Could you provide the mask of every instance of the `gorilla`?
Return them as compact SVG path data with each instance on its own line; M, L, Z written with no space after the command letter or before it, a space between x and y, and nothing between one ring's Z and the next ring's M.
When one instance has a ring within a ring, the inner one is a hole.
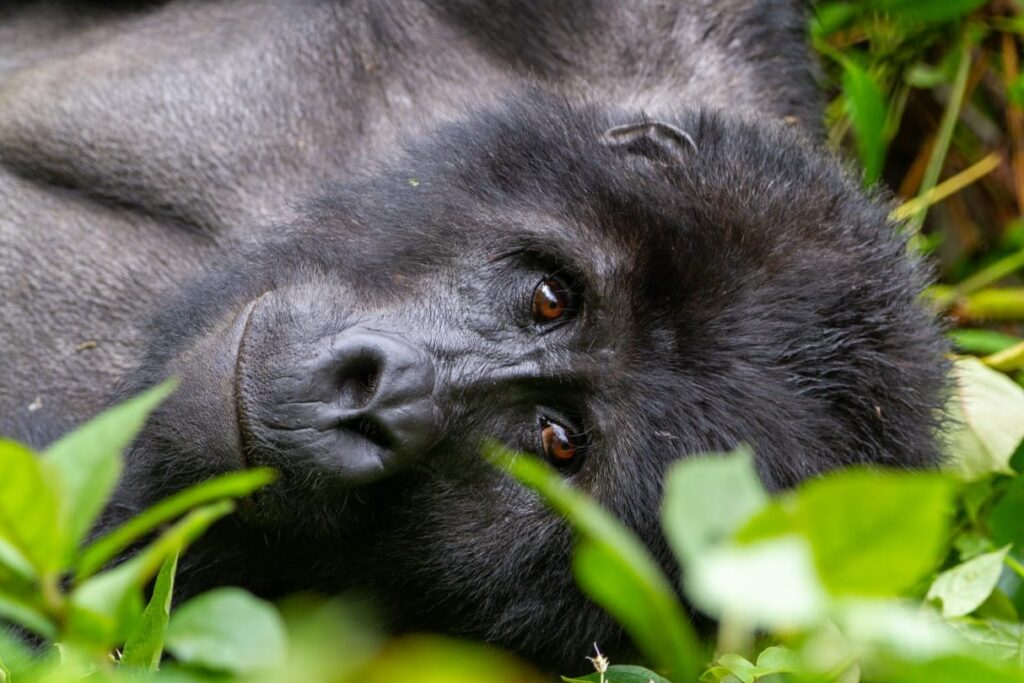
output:
M663 473L679 457L752 444L764 483L776 490L833 468L856 464L930 468L939 460L933 429L946 384L941 335L917 297L926 275L888 218L884 199L861 192L856 176L820 148L819 113L796 0L542 3L525 0L375 3L264 1L104 5L17 4L0 26L0 279L3 287L0 363L8 382L0 400L0 430L40 446L112 401L176 375L182 385L153 416L130 452L106 528L173 491L216 474L264 464L280 471L280 480L210 532L181 560L179 597L227 582L270 596L296 590L370 594L394 630L432 629L502 644L546 667L574 671L595 638L607 652L629 647L619 629L572 585L570 532L537 498L487 465L480 448L490 438L544 459L623 520L671 567L657 519Z

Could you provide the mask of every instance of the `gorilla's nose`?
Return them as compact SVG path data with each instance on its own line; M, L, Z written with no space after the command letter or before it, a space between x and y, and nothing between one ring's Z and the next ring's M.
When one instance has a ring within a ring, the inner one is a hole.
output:
M255 444L245 444L258 459L282 469L303 471L308 466L355 484L384 478L412 462L436 441L440 427L439 412L434 398L435 370L430 354L395 334L357 327L313 342L276 344L263 363L247 356L245 366L256 365L256 369L242 368L239 409L243 433L248 429Z

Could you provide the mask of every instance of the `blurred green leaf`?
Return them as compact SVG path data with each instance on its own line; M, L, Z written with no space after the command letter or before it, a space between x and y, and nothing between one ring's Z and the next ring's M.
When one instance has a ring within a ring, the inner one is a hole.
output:
M695 561L701 553L730 539L734 533L744 522L765 505L767 496L755 470L753 454L745 447L725 456L713 454L688 459L674 465L667 476L662 518L666 536L680 561L686 566Z
M364 670L345 681L367 683L539 683L553 679L541 676L512 656L497 649L437 636L406 636L390 644L379 657L367 665Z
M942 615L947 618L965 616L973 612L987 599L995 588L1003 569L1004 561L1011 546L1007 545L996 551L983 554L949 569L938 575L932 584L926 596L926 600L937 600L941 603Z
M822 617L828 600L815 573L812 557L804 540L793 535L741 547L721 547L701 555L684 576L687 595L695 604L714 617L734 619L751 626L775 627L785 629L816 624Z
M926 22L945 22L961 18L985 4L988 0L873 0L874 9L908 20Z
M135 627L143 609L141 589L157 572L169 555L180 552L214 522L235 509L232 501L222 501L194 510L131 559L112 569L87 579L73 590L70 597L71 607L70 632L77 640L97 646L109 646L123 641Z
M6 542L6 549L0 556L13 569L20 573L27 569L21 560L26 559L38 573L53 573L61 568L60 556L64 534L58 515L59 495L53 483L48 480L38 456L26 447L12 441L0 439L0 539Z
M671 683L669 680L650 670L639 666L627 665L610 665L604 677L605 683ZM563 676L562 681L566 683L598 683L602 680L599 673L595 672L585 676L573 678Z
M163 651L164 637L169 618L175 576L179 553L173 552L166 558L157 576L150 599L144 610L136 630L130 635L125 644L121 664L143 668L153 671L158 668Z
M886 131L887 105L882 91L870 73L851 59L838 55L843 70L842 85L845 110L851 121L855 134L859 157L864 170L864 181L866 185L873 185L880 177L888 146Z
M258 468L250 470L229 473L205 481L176 494L143 511L91 545L84 551L77 564L76 578L80 580L94 573L134 541L169 521L200 505L223 499L246 496L273 481L276 476L272 469Z
M952 504L953 487L945 477L926 473L902 473L855 469L836 473L826 478L810 481L798 490L797 525L810 542L816 565L825 585L835 594L878 595L896 595L910 587L936 566L944 546Z
M810 24L810 34L814 40L821 40L834 33L848 26L864 12L864 5L860 2L820 2L815 5Z
M644 545L617 520L583 494L570 486L562 475L533 457L515 454L493 443L484 450L491 462L537 493L571 523L579 536L574 563L577 578L585 592L619 621L640 649L673 679L690 680L696 677L700 656L696 636L670 584Z
M952 621L951 625L969 642L978 649L978 654L988 659L1013 663L1019 667L1024 665L1024 624L995 620L961 619Z
M938 474L852 469L833 473L821 479L808 481L795 492L767 506L747 522L737 533L737 540L747 543L786 534L798 534L808 541L821 579L830 592L836 595L895 595L912 586L936 565L943 548L952 504L953 487L947 479Z
M956 390L950 401L949 413L958 421L946 434L950 455L955 458L959 473L968 481L993 473L1013 473L1008 463L1024 437L1024 389L1002 374L989 368L975 358L959 358L954 367Z
M987 329L957 329L949 331L947 335L960 350L966 353L985 355L993 354L1011 347L1022 340L1015 336Z
M56 637L57 633L56 627L46 614L36 605L22 597L4 593L0 590L0 634L2 634L2 626L4 621L19 625L45 638L52 639Z
M1012 544L1018 548L1024 549L1024 477L1018 476L1013 479L1005 491L993 506L988 515L987 522L994 542L1000 544Z
M238 588L221 588L203 594L188 601L174 611L166 630L166 646L179 662L214 670L243 674L250 674L282 667L285 663L287 644L284 626L277 612L272 605Z
M104 412L61 438L47 449L44 455L45 466L55 473L61 485L60 512L65 533L61 568L68 562L82 540L86 536L116 485L121 470L122 452L140 431L152 410L176 388L176 381L169 380Z

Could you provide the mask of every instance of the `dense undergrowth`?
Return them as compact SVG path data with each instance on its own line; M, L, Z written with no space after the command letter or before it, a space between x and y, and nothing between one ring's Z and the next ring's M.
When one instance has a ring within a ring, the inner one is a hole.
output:
M1024 327L1024 82L1018 65L1024 8L1012 0L869 0L817 3L811 32L833 95L827 119L831 142L861 161L867 186L881 180L894 189L913 247L935 259L941 280L926 296L950 321L958 384L949 409L956 418L944 436L952 465L946 473L906 473L854 470L829 475L774 498L761 488L746 450L678 463L671 472L660 504L665 532L684 576L683 595L720 624L713 639L698 637L673 586L636 537L541 462L492 446L488 458L538 494L571 523L578 539L572 568L582 589L624 625L643 654L643 662L621 662L616 652L580 652L586 681L795 681L959 683L1024 680ZM29 649L20 636L0 631L0 681L122 680L191 681L530 681L544 678L510 655L476 645L428 635L390 640L353 606L298 598L273 605L233 588L211 591L170 610L177 558L210 524L233 510L234 502L273 480L273 472L258 470L225 476L178 494L96 541L86 535L118 478L121 452L171 385L164 385L101 416L37 455L13 441L0 442L0 619L17 625L41 644ZM142 538L154 538L134 559L105 570L108 560Z

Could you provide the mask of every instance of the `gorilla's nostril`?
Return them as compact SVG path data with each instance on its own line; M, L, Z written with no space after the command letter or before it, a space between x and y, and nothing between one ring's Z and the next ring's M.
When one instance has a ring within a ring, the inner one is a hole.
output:
M367 440L375 444L383 449L391 449L394 445L393 440L386 431L375 421L365 416L361 416L345 420L338 425L342 428L358 434Z
M342 405L350 409L357 409L366 406L372 398L380 381L381 369L380 365L373 357L361 356L353 359L342 368L338 375L338 398Z

